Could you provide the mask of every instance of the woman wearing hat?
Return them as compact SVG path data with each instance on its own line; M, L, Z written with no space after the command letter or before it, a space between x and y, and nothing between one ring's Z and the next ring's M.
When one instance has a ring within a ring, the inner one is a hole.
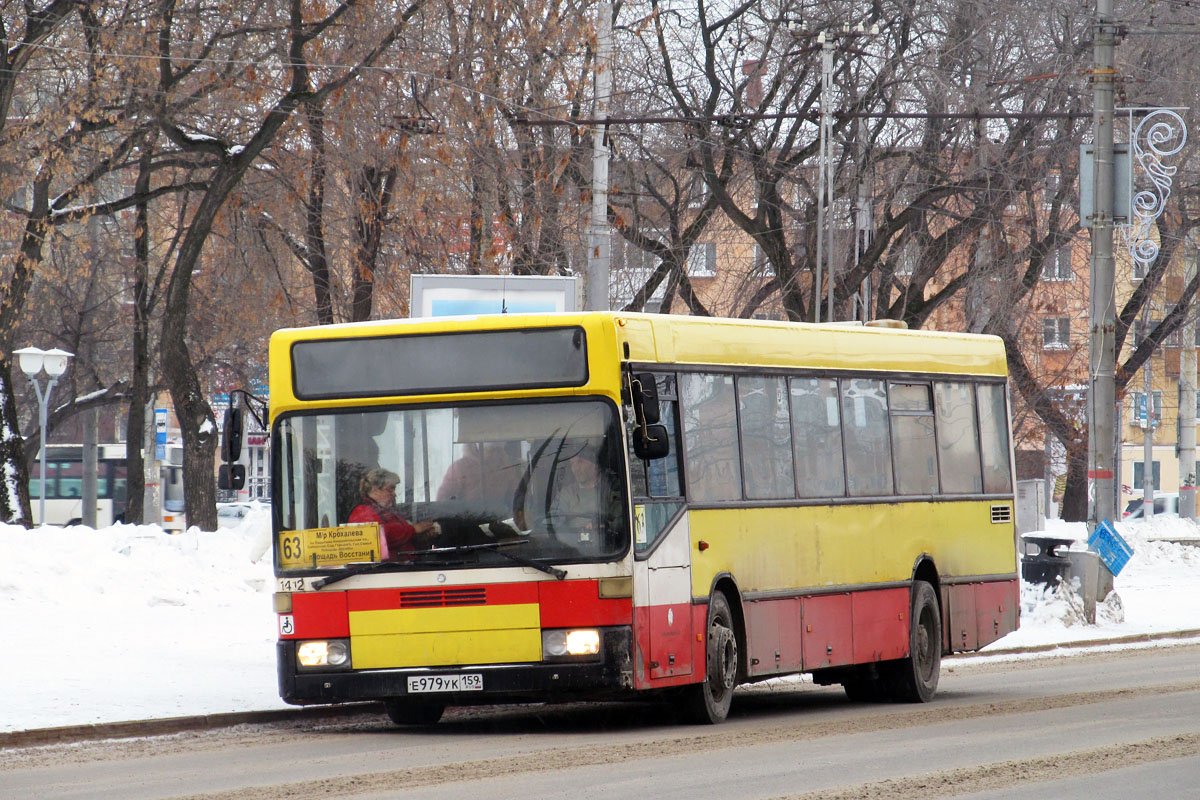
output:
M403 552L416 550L418 543L423 544L437 532L436 522L424 521L411 523L402 516L396 504L396 488L400 477L395 473L380 467L369 471L360 481L361 503L351 511L348 519L349 523L363 523L374 522L380 524L382 557L386 559L391 555Z

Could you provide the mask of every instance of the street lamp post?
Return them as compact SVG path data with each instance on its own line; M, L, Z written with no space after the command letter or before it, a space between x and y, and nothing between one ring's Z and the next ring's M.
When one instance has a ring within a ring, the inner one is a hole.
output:
M40 441L39 460L40 466L39 497L39 524L45 525L46 465L46 433L49 398L53 387L67 367L68 360L73 354L57 348L46 351L35 347L27 347L13 351L18 357L21 370L28 376L35 390L39 406L39 427ZM49 378L44 393L37 379L38 374L45 371Z

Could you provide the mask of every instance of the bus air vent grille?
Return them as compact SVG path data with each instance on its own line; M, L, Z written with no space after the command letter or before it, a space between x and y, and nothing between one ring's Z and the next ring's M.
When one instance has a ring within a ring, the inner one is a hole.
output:
M1000 505L991 505L991 523L1008 523L1012 522L1012 506L1009 504L1004 504Z
M433 589L402 590L400 594L400 608L426 608L456 606L485 605L487 601L485 587L454 587L456 588Z

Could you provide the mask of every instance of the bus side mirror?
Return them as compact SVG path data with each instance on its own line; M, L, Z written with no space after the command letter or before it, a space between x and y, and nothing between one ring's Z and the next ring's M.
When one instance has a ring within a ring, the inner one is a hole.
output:
M244 488L246 475L245 465L241 464L220 464L218 471L218 487L223 490L230 491L236 491Z
M222 439L222 461L230 463L240 460L241 453L243 430L242 409L231 407L225 411L223 424Z
M670 448L666 426L659 424L646 426L643 433L643 428L635 428L633 432L633 447L635 455L639 458L645 460L654 460L663 458L669 454Z
M654 425L660 422L660 409L655 378L652 373L639 373L631 376L630 385L630 394L636 417L639 423L647 425Z

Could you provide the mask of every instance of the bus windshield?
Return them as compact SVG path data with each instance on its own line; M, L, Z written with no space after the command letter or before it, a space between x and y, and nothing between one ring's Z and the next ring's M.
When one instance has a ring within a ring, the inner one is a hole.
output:
M617 409L598 399L347 411L283 417L278 424L279 532L276 563L280 571L303 570L333 571L354 564L382 562L390 569L438 569L460 567L507 566L524 561L559 563L614 560L626 553L630 540L623 452ZM321 550L321 542L356 537L361 546ZM374 525L380 533L375 550Z

